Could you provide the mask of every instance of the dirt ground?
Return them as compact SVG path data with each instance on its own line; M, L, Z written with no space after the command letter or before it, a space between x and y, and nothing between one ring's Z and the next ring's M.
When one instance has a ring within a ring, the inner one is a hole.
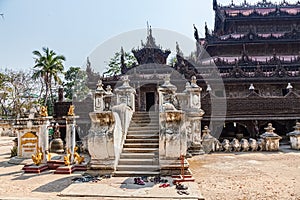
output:
M197 156L189 159L190 167L197 182L200 190L205 199L212 200L222 199L239 200L252 200L266 199L274 200L278 199L291 200L300 200L300 152L293 151L284 153L282 152L269 153L265 152L234 153L219 153ZM12 145L12 138L6 137L0 137L0 199L69 199L56 196L60 192L71 184L71 179L80 174L66 175L55 175L48 171L39 175L35 174L24 174L21 169L22 165L12 165L7 163L10 156L10 149Z
M190 161L190 166L194 176L198 182L199 188L203 196L208 200L228 199L251 200L263 199L278 200L300 200L300 152L289 152L285 153L279 152L270 153L264 152L246 152L244 153L218 153L194 157Z

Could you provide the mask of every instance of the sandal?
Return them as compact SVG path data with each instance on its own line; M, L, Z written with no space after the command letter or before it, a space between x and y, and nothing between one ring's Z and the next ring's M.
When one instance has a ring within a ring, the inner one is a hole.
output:
M184 194L181 192L183 191L178 190L177 189L177 193L180 195Z
M179 190L187 190L188 188L188 187L184 185L179 183L179 184L176 185L176 189Z
M189 192L185 190L180 192L182 192L182 194L189 195Z
M161 187L165 188L170 186L170 184L168 183L164 183L159 186L161 189Z

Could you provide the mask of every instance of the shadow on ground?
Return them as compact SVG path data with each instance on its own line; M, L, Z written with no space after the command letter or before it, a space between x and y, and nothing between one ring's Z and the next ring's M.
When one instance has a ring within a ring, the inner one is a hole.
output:
M165 181L164 182L156 183L150 181L149 179L148 183L146 180L145 183L144 181L145 185L141 185L137 184L134 183L134 177L130 177L130 178L125 179L121 184L120 188L125 189L136 189L147 188L154 187L154 185L160 185L161 188L164 184L168 184L167 188L173 186L172 180L173 181L171 177L164 177L161 179Z
M22 170L22 174L21 174L17 177L11 180L25 180L36 177L36 176L40 176L52 174L54 173L50 171L45 171L40 174L32 173L24 173Z
M7 167L16 166L13 164L8 163L8 161L3 161L1 162L0 163L0 167Z
M32 191L33 192L46 192L44 193L53 192L60 192L62 191L69 186L72 182L72 178L75 178L73 177L66 177L48 183L39 187Z

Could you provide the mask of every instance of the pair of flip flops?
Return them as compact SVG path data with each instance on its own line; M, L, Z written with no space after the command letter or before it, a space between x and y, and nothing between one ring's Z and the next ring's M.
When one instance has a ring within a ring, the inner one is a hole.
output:
M143 185L145 185L145 183L139 176L138 178L134 178L134 184Z
M184 195L189 195L189 192L187 191L188 187L180 183L176 184L177 193L180 195L186 194Z
M189 192L185 190L177 190L177 193L180 195L184 195L182 194L189 195Z
M160 185L159 184L159 188L165 188L170 186L170 184L168 183L164 183Z
M176 184L176 189L179 190L187 190L188 188L188 187L180 183Z

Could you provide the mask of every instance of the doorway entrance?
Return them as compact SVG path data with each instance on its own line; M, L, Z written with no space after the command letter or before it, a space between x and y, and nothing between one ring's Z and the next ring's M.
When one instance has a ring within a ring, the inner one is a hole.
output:
M146 111L149 111L151 107L155 105L155 93L153 92L146 92Z

